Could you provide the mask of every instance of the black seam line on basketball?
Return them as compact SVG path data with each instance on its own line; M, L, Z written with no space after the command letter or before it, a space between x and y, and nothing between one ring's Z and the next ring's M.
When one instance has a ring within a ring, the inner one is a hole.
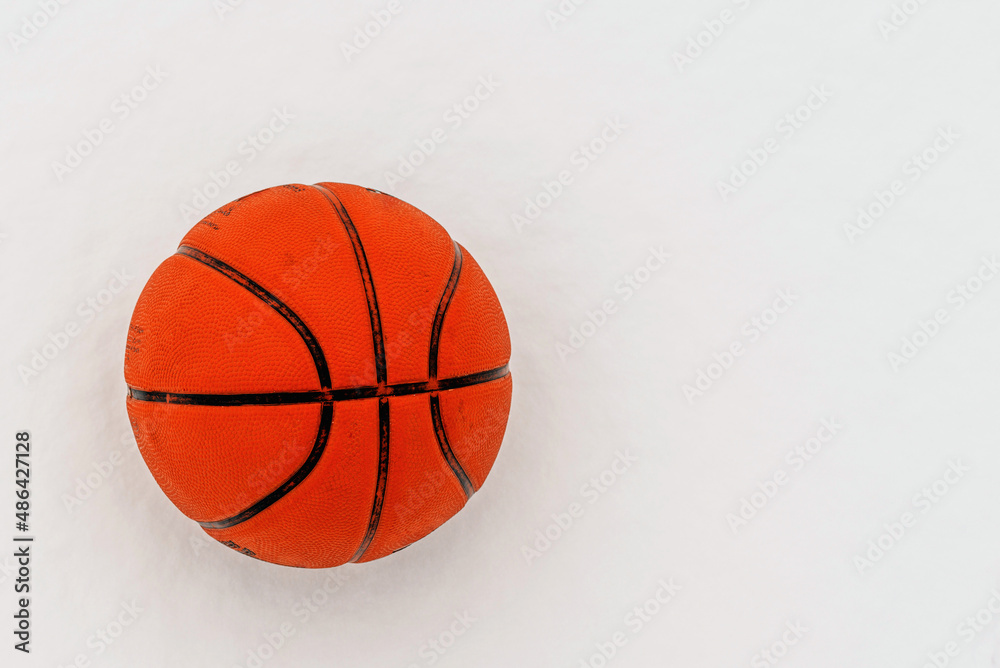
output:
M344 401L375 398L386 396L401 396L463 388L493 381L506 377L509 373L509 366L505 366L483 372L429 382L406 383L379 387L371 386L325 390L246 394L196 394L147 391L129 386L127 397L137 401L183 405L225 406L306 404L333 401Z
M430 409L435 433L441 451L445 459L461 486L467 499L471 498L475 491L473 484L455 455L448 440L441 414L439 396L437 392L430 394Z
M278 313L295 328L309 350L315 365L321 388L331 387L331 379L328 365L319 342L299 316L276 296L248 277L224 262L190 246L179 246L177 253L202 263L226 276L256 296Z
M367 550L375 536L379 523L385 498L389 463L390 431L390 414L388 397L381 397L379 403L379 421L380 443L378 476L376 490L367 530L361 543L349 561L354 563L361 558Z
M373 278L359 234L344 205L332 191L321 185L313 185L317 190L327 199L349 235L354 251L365 291L370 319L375 362L376 382L380 389L388 384L387 366L383 332ZM379 468L375 495L367 533L351 561L355 561L361 558L371 542L380 520L388 471L389 425L389 409L387 397L381 397L379 414L380 430Z
M333 419L334 407L332 403L326 402L322 404L319 428L315 442L306 460L298 470L279 487L246 509L231 517L222 520L207 522L197 522L200 526L210 529L224 529L232 527L248 520L265 510L289 493L305 479L314 468L323 454L330 434L330 430Z
M436 380L437 375L439 344L446 314L456 291L461 272L463 259L461 249L457 242L453 242L454 248L454 258L452 270L440 300L432 327L429 349L428 376L431 381ZM441 414L438 394L434 391L430 396L430 410L436 438L442 455L461 486L467 500L476 492L468 475L458 460L447 437Z
M332 191L320 185L312 186L321 193L327 200L344 226L350 238L364 287L370 319L375 360L376 382L380 385L387 383L387 371L384 339L374 284L367 258L357 230L344 206Z
M461 250L457 242L453 242L454 248L454 258L452 270L441 297L433 323L429 349L428 378L432 380L437 378L438 356L439 344L445 316L456 290L462 267L463 258Z
M306 325L296 313L273 294L248 277L224 262L190 246L181 246L177 253L202 263L224 275L266 303L294 327L308 348L313 359L321 387L327 390L331 385L331 378L324 354L318 341ZM328 440L334 412L332 403L323 403L317 435L310 453L300 467L276 489L234 516L213 522L198 522L204 528L223 529L237 525L253 517L268 508L295 488L311 473L323 454Z

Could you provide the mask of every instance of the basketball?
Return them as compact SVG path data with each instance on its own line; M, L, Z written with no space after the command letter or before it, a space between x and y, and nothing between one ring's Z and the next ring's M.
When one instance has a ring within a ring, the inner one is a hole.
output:
M186 234L176 252L157 267L139 296L129 327L124 364L128 414L139 450L154 479L173 504L214 539L247 556L287 566L321 568L382 558L424 537L455 514L484 483L503 440L511 399L510 342L504 314L491 284L474 258L428 215L398 199L375 190L339 183L276 186L241 198L209 214Z

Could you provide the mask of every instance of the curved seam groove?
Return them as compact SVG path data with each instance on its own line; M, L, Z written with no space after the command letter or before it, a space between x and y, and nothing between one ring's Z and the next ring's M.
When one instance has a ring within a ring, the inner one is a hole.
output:
M293 326L302 338L314 360L321 387L325 389L330 388L332 383L324 353L317 339L297 314L273 294L248 277L229 265L199 250L189 246L179 246L177 253L197 261L221 273L243 287L263 301Z
M356 551L348 561L355 562L362 558L373 540L377 530L384 502L387 483L389 458L390 415L388 397L382 397L379 402L379 422L380 442L379 465L374 502L367 531Z
M441 452L462 488L467 500L474 494L475 490L471 480L457 459L449 443L442 419L439 401L439 396L437 392L430 394L430 410L435 432Z
M313 185L327 199L349 235L361 275L367 301L372 334L377 384L384 385L387 381L386 354L379 310L372 276L365 252L356 228L343 205L333 192L321 185Z
M274 295L248 277L224 262L190 246L180 246L177 253L199 262L221 273L256 296L285 318L298 332L311 353L321 385L325 390L332 384L324 353L316 338L297 314ZM229 518L210 522L198 522L202 527L216 529L230 528L255 516L289 493L311 473L325 450L333 418L334 408L332 402L323 402L319 425L313 447L303 464L279 487L241 512Z
M328 441L333 418L334 408L332 402L323 402L321 411L320 424L315 443L306 460L293 475L279 487L243 511L232 517L222 520L210 522L198 522L203 528L218 529L230 528L253 517L269 507L286 495L306 478L316 466L323 452Z
M429 350L428 369L429 382L435 383L437 379L439 347L445 316L455 294L461 273L463 258L461 249L457 242L453 242L454 246L454 258L452 270L440 300L432 327ZM461 486L467 501L475 491L471 480L456 456L447 437L441 413L438 392L434 391L430 396L430 410L436 438L442 455Z
M371 326L377 386L381 389L387 385L387 365L383 333L374 283L369 264L358 232L346 209L334 192L324 186L316 184L312 186L321 193L329 203L350 237L365 291ZM387 483L389 456L389 441L390 419L388 398L384 396L379 399L379 425L380 437L379 466L375 494L369 519L368 527L360 545L349 561L354 562L362 557L372 541L379 525Z
M438 365L438 351L445 315L455 293L461 272L463 259L461 250L457 242L453 242L454 248L454 254L453 267L438 305L432 327L429 350L428 377L431 381L437 379Z

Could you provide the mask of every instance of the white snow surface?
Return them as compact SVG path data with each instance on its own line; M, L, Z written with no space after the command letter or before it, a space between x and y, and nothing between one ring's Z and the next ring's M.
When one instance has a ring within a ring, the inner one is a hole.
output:
M0 273L3 289L0 457L0 662L3 666L214 667L799 666L994 667L1000 604L1000 420L998 160L1000 153L1000 3L986 1L602 0L242 1L8 0L0 13ZM372 563L315 571L259 563L213 542L169 502L139 457L126 416L122 361L129 318L144 282L200 216L242 195L277 184L351 182L390 192L431 214L478 259L501 297L513 342L514 401L503 447L485 487L447 524L408 549ZM31 431L31 654L14 651L14 437ZM252 160L243 142L267 126L276 111L293 117ZM430 140L435 149L399 182L386 176ZM239 170L221 189L209 185L234 160ZM128 284L109 300L103 292L117 274ZM44 349L52 356L37 373L25 372Z

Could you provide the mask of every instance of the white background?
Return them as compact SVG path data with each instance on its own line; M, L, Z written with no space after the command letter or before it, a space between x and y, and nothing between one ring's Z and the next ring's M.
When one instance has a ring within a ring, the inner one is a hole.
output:
M408 0L368 45L346 58L343 48L386 2L246 2L225 13L209 0L162 3L78 0L61 7L37 32L23 25L41 10L35 0L15 0L0 12L0 269L3 285L0 540L13 535L13 434L27 427L33 435L32 655L12 651L13 548L0 550L0 655L4 666L68 666L80 656L94 666L253 666L262 646L265 666L601 666L598 647L620 632L627 639L608 666L759 666L790 623L807 629L777 666L922 666L954 640L956 667L998 666L996 621L972 633L962 620L987 607L1000 580L1000 450L997 446L999 285L988 282L963 306L954 291L1000 250L996 186L1000 105L1000 5L986 0L907 2L911 15L892 31L890 0L587 1L563 21L552 19L558 0L487 2ZM513 343L514 400L505 442L488 482L459 515L423 541L387 559L326 572L291 569L254 561L208 540L161 493L137 453L125 416L122 362L128 319L143 283L201 214L249 192L287 182L341 181L390 190L385 176L438 127L447 139L392 191L441 222L483 265L504 304ZM785 457L815 434L824 418L844 426L801 471ZM180 210L232 159L241 172L188 221ZM251 162L238 147L267 124L276 107L295 117ZM513 221L562 169L573 182L527 226ZM662 246L672 257L628 299L615 286ZM638 630L625 617L672 578L682 589ZM897 179L903 191L885 213L858 236L846 228ZM107 117L114 129L68 174L53 168ZM743 527L726 519L780 471L788 478ZM500 84L458 128L443 115L474 92L481 76ZM905 365L890 361L940 308L948 320ZM19 371L71 322L82 328L35 376ZM626 127L583 172L577 152L615 118ZM166 75L124 119L111 106L142 82L148 67ZM857 561L907 511L916 521L869 566ZM620 449L638 459L602 493L582 489L611 465ZM958 138L914 181L911 161L948 129ZM609 299L613 312L573 353L556 352ZM930 504L913 500L948 470L951 461L969 469ZM98 314L83 316L117 270L134 278ZM748 334L775 299L781 289L795 301L763 334ZM584 514L547 545L536 532L560 533L550 525L575 502ZM103 650L96 632L116 632L123 604L142 610ZM296 612L327 583L336 591L306 619ZM778 147L762 167L740 166L771 137ZM755 173L724 199L718 189L736 168ZM727 370L709 365L735 342L745 347ZM717 376L702 396L685 397L700 371ZM452 644L447 636L455 614L476 619ZM293 632L275 652L264 645L284 625ZM803 108L815 86L831 93L825 103ZM781 121L797 111L803 120L793 134ZM444 634L443 656L426 644Z

